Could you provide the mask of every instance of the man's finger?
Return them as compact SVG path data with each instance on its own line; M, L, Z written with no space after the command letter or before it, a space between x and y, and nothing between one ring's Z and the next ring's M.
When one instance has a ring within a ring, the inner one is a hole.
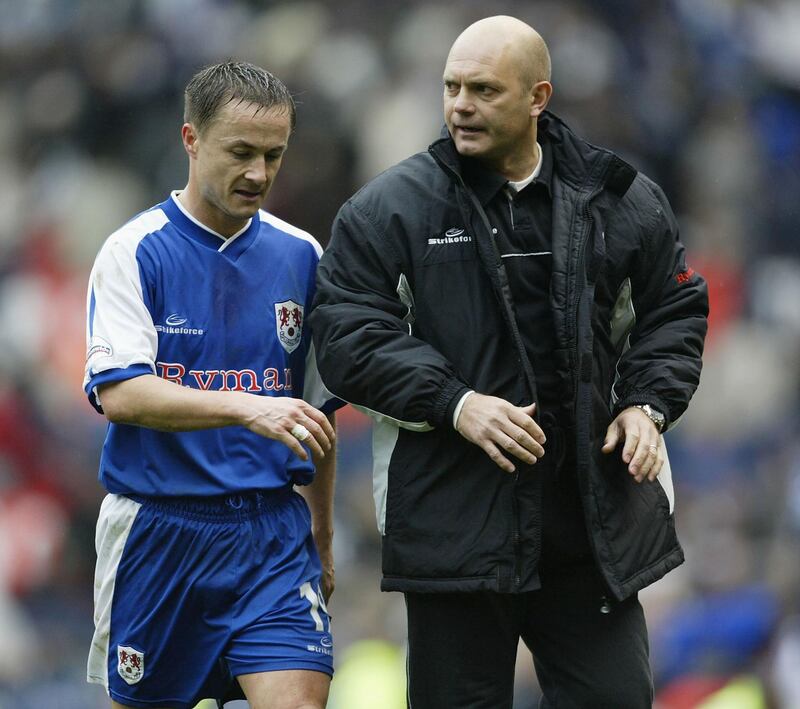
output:
M640 438L637 442L636 446L630 459L629 472L641 478L644 471L643 469L646 465L649 470L648 461L649 452L646 439Z
M326 604L329 602L335 588L335 583L333 577L328 577L325 574L322 580L321 587L323 598Z
M541 455L537 456L532 450L522 446L509 436L504 435L497 443L508 453L525 463L532 465L536 463L538 458L545 452L541 449ZM529 440L540 449L542 447L537 445L533 439Z
M624 438L624 445L622 453L622 458L625 463L631 463L637 448L640 436L638 432L626 430L623 432Z
M635 476L637 482L640 482L648 476L658 455L658 445L653 443L647 436L643 436L639 441L633 458L629 467L629 472Z
M512 439L521 447L532 453L535 457L540 458L544 455L545 451L541 443L534 438L526 429L516 424L511 420L501 433ZM505 443L504 439L497 439L501 442L505 448Z
M310 444L312 436L325 452L331 450L332 446L332 441L328 434L320 424L310 417L307 417L300 422L308 430L311 436L301 442Z
M613 423L608 427L603 447L601 449L603 453L609 453L615 450L619 441L619 426L615 423Z
M648 475L648 481L655 481L660 473L664 463L664 457L659 446L658 453L652 467L651 468Z
M336 436L335 431L328 418L324 413L309 405L304 409L303 413L309 418L314 420L314 421L323 432L328 443L326 447L329 450Z
M291 436L298 440L302 444L309 447L313 456L318 459L325 458L325 452L323 448L324 442L324 435L318 425L313 422L310 418L305 418L303 423L297 423L293 425L289 432ZM323 441L318 440L322 437Z
M289 432L284 430L276 435L275 439L283 443L288 447L299 457L304 461L308 461L308 454L297 439ZM309 435L309 440L312 438Z
M546 436L541 428L532 417L532 411L535 407L535 403L528 407L522 408L513 407L508 416L512 423L521 428L534 440L541 446L546 442ZM527 414L528 410L531 410L531 414Z
M515 467L500 451L493 441L487 441L481 446L493 462L499 467L506 472L511 473L515 473Z

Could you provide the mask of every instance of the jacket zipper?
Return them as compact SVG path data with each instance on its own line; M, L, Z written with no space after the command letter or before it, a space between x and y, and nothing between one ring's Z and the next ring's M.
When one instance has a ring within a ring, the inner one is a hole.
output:
M586 250L592 225L591 213L589 209L589 204L600 192L601 188L596 188L589 193L581 205L581 213L584 219L584 228L581 234L581 241L575 274L575 286L574 299L569 314L569 337L573 341L571 369L573 373L573 391L577 399L577 391L580 374L579 348L577 320L584 284L585 274L583 273ZM568 269L567 282L573 277L573 273Z
M517 495L517 487L519 479L519 472L514 472L514 488L512 496L512 548L514 556L514 572L513 583L515 588L519 588L521 584L522 564L521 541L519 514L519 507ZM472 192L467 186L460 174L438 158L435 152L431 152L437 163L455 177L460 186L473 203L477 201ZM495 238L485 214L483 214L485 225L489 230L489 238L494 242ZM510 210L513 205L509 204ZM513 212L512 214L512 225L513 223Z
M569 336L573 343L571 368L573 375L573 391L576 396L579 380L579 346L577 321L581 298L584 286L583 279L583 270L586 247L591 229L591 216L588 206L590 197L582 205L582 214L584 218L584 228L580 236L581 240L575 274L568 273L568 281L574 277L575 283L574 299L569 314Z
M514 574L513 581L515 588L519 588L521 584L522 554L521 551L521 537L519 527L519 507L517 495L517 487L519 480L519 472L514 472L514 493L512 496L512 505L514 526L512 532L512 545L514 556Z
M515 588L519 588L521 584L522 556L521 549L521 536L520 531L519 508L517 493L517 487L519 479L519 472L514 472L514 485L512 497L512 549L514 557L514 572L513 583ZM472 194L459 173L453 172L461 187L468 196ZM494 242L494 233L489 228L489 238ZM511 210L511 205L509 202L509 207ZM513 213L512 215L512 224L513 222Z

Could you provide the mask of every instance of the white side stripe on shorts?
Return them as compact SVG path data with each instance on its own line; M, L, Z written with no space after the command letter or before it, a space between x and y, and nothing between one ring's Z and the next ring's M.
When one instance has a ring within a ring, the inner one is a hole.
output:
M87 666L87 682L102 684L108 692L108 660L110 633L111 611L117 570L131 529L140 508L141 504L121 495L110 494L105 497L101 506L97 524L95 541L97 556L94 590L94 616L95 630L89 654Z

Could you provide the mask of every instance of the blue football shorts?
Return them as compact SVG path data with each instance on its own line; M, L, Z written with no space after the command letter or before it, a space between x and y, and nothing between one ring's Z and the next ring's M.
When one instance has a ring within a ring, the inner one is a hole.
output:
M189 709L204 697L222 697L234 676L267 671L309 670L333 674L333 651L329 617L320 590L321 568L310 530L310 514L304 499L291 489L220 498L136 498L110 494L102 502L96 533L97 562L95 578L95 631L88 660L87 681L103 684L112 699L127 706Z

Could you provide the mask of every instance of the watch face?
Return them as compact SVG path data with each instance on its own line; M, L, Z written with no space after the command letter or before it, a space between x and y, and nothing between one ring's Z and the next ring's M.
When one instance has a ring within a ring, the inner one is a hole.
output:
M650 418L659 429L663 428L665 421L665 415L658 411L654 409L648 404L643 405L638 405L638 409L639 408Z
M650 408L648 412L650 417L654 422L660 431L664 424L665 420L665 416L660 412L656 410L651 407L647 407Z

